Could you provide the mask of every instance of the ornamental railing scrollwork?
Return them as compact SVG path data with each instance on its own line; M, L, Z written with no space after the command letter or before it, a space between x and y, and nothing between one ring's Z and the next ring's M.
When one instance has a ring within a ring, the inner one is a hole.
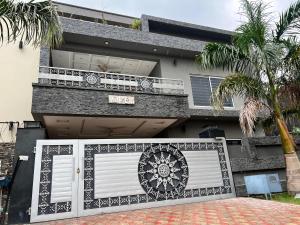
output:
M97 89L106 90L113 90L143 93L163 94L180 95L184 94L184 84L182 80L151 77L124 74L105 72L90 71L53 67L40 67L39 76L39 83L44 84L56 86L61 86L80 87Z

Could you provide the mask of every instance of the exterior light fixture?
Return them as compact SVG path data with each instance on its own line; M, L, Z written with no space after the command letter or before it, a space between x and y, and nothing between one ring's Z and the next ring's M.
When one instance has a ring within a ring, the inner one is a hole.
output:
M176 66L177 66L177 59L174 58L173 61L173 65Z
M154 48L153 51L156 52L157 52L157 48Z
M14 122L10 121L9 124L9 131L13 130L14 124Z
M109 42L107 41L103 42L106 44L104 45L109 45Z
M19 49L23 49L23 42L22 39L19 43Z

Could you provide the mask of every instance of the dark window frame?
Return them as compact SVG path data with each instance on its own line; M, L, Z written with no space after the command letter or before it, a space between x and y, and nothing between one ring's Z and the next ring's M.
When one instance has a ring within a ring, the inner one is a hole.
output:
M192 78L203 78L208 79L210 93L209 94L211 98L212 92L213 94L213 89L211 81L211 79L216 79L223 80L226 78L222 77L206 75L190 74L190 80L193 103L193 106L196 107L207 108L211 108L212 106L211 104L207 105L199 105L195 104L195 101L193 89ZM224 108L227 109L231 109L235 108L235 106L233 98L231 96L230 101L231 105L229 106L224 105ZM210 103L210 99L208 100Z

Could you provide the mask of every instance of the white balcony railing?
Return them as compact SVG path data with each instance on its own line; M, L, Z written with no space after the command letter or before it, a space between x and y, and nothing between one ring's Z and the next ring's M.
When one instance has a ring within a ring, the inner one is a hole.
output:
M66 86L77 87L94 88L104 90L114 90L144 93L167 94L179 95L184 94L184 84L182 80L161 78L152 77L140 76L125 74L91 71L72 69L52 67L45 67L41 66L39 73L39 84L46 84L58 86Z

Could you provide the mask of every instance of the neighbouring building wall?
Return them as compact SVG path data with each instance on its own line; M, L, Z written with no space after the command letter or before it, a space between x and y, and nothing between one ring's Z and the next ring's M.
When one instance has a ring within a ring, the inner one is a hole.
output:
M31 113L32 89L32 83L37 81L39 62L39 48L34 48L31 46L23 46L22 50L19 47L19 42L7 44L5 42L0 48L0 69L1 67L0 76L0 127L0 142L10 142L14 141L17 127L16 123L14 124L13 128L9 130L9 123L4 123L2 122L19 122L19 127L24 120L33 120Z

